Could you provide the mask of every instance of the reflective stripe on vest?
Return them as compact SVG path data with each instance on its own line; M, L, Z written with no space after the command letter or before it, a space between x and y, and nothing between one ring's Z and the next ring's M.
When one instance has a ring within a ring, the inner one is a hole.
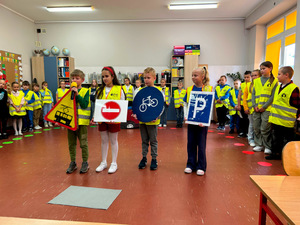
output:
M63 90L64 89L59 88L57 89L58 101L67 93L69 89L67 89L67 88Z
M85 109L81 108L81 107L79 103L77 103L78 115L78 125L89 125L90 121L91 105L90 101L89 99L88 107ZM86 88L84 88L82 87L78 93L83 99L88 91L89 92L90 91Z
M175 108L179 108L180 106L184 106L184 103L183 98L184 98L186 94L186 90L184 89L181 90L180 95L178 90L177 88L174 92L174 104Z
M20 106L23 96L24 98L24 94L21 90L19 93L19 96L17 97L12 94L8 94L8 96L12 101L15 106L18 107ZM25 116L26 114L26 110L24 106L24 104L21 108L20 112L17 112L15 108L11 105L9 107L9 112L11 116Z
M216 90L217 94L219 99L224 96L225 96L225 95L230 88L230 86L227 86L223 87L222 91L219 85L218 87L217 85ZM222 103L217 103L217 100L215 100L215 104L216 108L218 108L224 106L227 108L228 108L229 104L229 99L226 99L222 100Z
M232 99L235 105L239 104L238 103L238 101L236 97L235 91L234 87L231 91L230 89L230 94L232 97ZM229 103L228 108L229 112L229 116L230 114L231 116L236 114L236 109Z
M123 89L125 94L128 101L133 101L133 87L131 84L128 91L127 90L126 85L123 85Z
M278 85L275 91L274 99L270 113L269 120L270 123L276 124L281 126L293 128L297 117L297 108L294 107L290 105L290 99L291 95L295 88L299 88L293 83L291 83L283 89L282 89L280 93L278 93L280 88L280 85Z

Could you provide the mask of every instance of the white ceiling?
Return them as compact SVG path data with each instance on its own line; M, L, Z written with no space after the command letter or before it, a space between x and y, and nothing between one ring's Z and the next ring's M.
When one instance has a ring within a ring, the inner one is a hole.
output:
M38 23L40 22L57 21L96 21L119 20L165 20L214 19L237 19L244 18L248 15L265 0L191 0L189 1L183 0L104 0L25 0L0 0L2 6L6 7ZM170 11L167 7L169 3L187 3L199 2L219 2L219 7L216 9ZM94 12L74 13L51 13L45 10L45 6L81 6L84 5L91 5L95 7Z

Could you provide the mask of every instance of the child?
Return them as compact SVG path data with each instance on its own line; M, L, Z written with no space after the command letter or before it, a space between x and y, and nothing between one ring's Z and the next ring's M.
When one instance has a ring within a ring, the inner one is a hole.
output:
M22 116L23 118L26 114L26 110L24 106L25 102L24 95L24 93L19 91L19 83L17 82L13 82L11 88L10 84L7 85L8 89L8 99L10 104L9 108L9 112L10 114L13 118L13 126L15 133L16 137L18 135L23 135L22 132ZM17 123L18 121L18 125L17 127ZM12 87L12 91L11 89Z
M53 126L51 122L46 121L45 118L46 114L50 111L53 106L53 97L52 93L48 88L48 83L45 81L43 81L42 84L42 90L40 90L41 96L42 96L43 112L44 127L48 128L46 127L50 126L51 127Z
M219 125L217 128L219 130L225 130L225 126L227 110L229 105L229 92L231 89L231 88L227 83L226 85L227 79L225 75L221 75L219 83L221 83L216 87L215 92L215 103Z
M241 83L241 85L238 98L238 110L239 110L241 115L240 124L240 131L238 137L247 137L249 126L249 121L248 116L245 112L243 104L244 93L247 86L247 84L251 82L251 71L246 71L244 74L244 76L245 82Z
M134 91L133 98L134 100L134 98L138 92L140 89L141 91L142 86L141 88L141 79L137 79L135 82L136 87Z
M255 147L254 137L253 122L253 112L254 110L252 104L252 99L253 83L255 79L260 77L261 75L260 71L258 68L257 70L253 70L251 75L252 81L253 82L248 82L246 87L244 90L243 101L243 105L245 113L248 115L249 122L248 137L248 142L251 147Z
M230 102L228 107L229 111L230 119L230 129L229 134L233 134L234 132L234 126L236 126L237 133L241 132L240 131L240 118L238 110L238 99L240 84L240 80L235 80L234 83L234 87L229 93L229 102Z
M183 85L182 81L178 81L177 88L178 86L178 89L174 91L174 104L176 111L177 123L176 127L178 128L182 128L183 124L184 114L183 109L184 103L183 98L184 98L186 94L186 90L184 88L183 90Z
M288 66L284 66L279 69L277 78L281 85L278 85L276 89L272 106L270 113L269 121L272 125L272 154L264 158L270 160L277 159L281 159L282 150L285 145L289 142L294 140L295 135L294 130L294 125L297 118L297 112L300 107L299 93L299 89L297 85L295 85L291 79L294 73L292 67Z
M102 160L101 164L96 168L96 172L100 172L107 168L107 158L109 146L109 142L111 143L112 157L112 162L108 171L111 174L116 172L118 168L117 166L118 146L118 133L120 130L120 123L113 123L101 122L98 128L100 132L101 138ZM106 99L121 100L125 100L125 94L120 85L113 67L104 67L102 70L102 83L97 92L97 99Z
M254 139L256 147L253 148L253 151L261 151L264 149L265 154L272 154L271 147L271 124L268 122L271 108L271 105L273 101L275 90L277 86L278 82L277 78L274 77L272 73L273 65L271 62L267 61L260 64L260 69L262 76L259 78L254 80L252 95L252 103L254 107L253 118L254 135Z
M22 91L24 94L25 103L26 115L27 116L23 117L23 133L28 131L31 132L33 131L33 105L35 101L35 94L33 91L29 90L30 86L30 84L28 81L24 81L22 84L23 89Z
M34 129L38 130L43 128L39 126L39 122L42 108L41 97L41 93L39 91L39 85L35 83L31 86L33 86L33 90L36 96L35 97L35 102L33 108L33 121Z
M70 75L72 82L77 82L77 87L72 87L72 91L74 91L77 105L78 121L77 120L78 126L77 131L73 131L68 128L68 140L69 150L71 161L70 165L66 172L68 174L73 173L77 168L76 161L75 163L76 157L76 152L77 138L78 138L82 152L82 161L83 159L81 170L80 168L80 173L86 173L89 168L88 161L87 163L89 153L88 149L87 128L90 122L89 117L90 119L90 111L89 90L81 86L85 78L85 74L81 70L75 69Z
M66 94L69 89L67 87L66 89L66 84L64 80L60 80L60 88L57 89L56 94L56 103Z
M9 112L7 104L8 96L7 91L3 88L5 88L5 80L1 79L0 82L0 119L1 123L0 132L0 140L2 139L6 139L8 138L7 131L7 121Z
M143 157L138 166L139 169L144 169L146 166L147 162L147 158L149 143L150 141L152 161L151 159L150 171L151 170L156 170L157 168L157 149L158 145L157 136L158 124L160 123L160 119L158 118L153 121L145 123L141 122L140 123L140 131L142 142L142 155ZM160 91L160 88L155 86L154 83L156 79L156 74L154 69L150 67L149 67L144 70L144 78L145 86L148 87L155 87L159 89ZM136 115L133 114L133 117L136 118Z
M162 78L161 81L161 88L163 93L165 97L164 110L161 116L161 124L160 122L159 127L164 126L162 127L167 127L167 113L170 102L170 94L169 89L170 88L166 87L166 79Z
M133 96L133 87L130 83L130 79L127 77L125 77L124 80L125 85L123 85L123 90L126 96L126 98L128 101L128 106L132 106Z
M208 127L201 125L203 124L197 125L188 124L188 141L187 148L188 156L187 163L186 167L184 171L185 173L189 174L196 170L196 175L202 176L205 174L207 165L206 158L206 143L207 137ZM194 85L189 87L184 98L185 105L184 110L184 116L186 121L187 115L187 107L190 97L191 91L203 91L212 92L212 88L209 84L209 75L207 70L204 66L196 69L192 73L192 80Z
M94 114L95 104L95 99L96 91L98 86L97 81L96 79L93 79L91 85L89 89L90 95L91 109L91 113L90 120L92 120Z

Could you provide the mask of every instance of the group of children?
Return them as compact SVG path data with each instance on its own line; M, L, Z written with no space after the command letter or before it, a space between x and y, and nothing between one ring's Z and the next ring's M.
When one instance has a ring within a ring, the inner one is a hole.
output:
M234 128L236 128L239 137L247 137L249 145L253 147L253 151L257 152L262 151L266 154L265 158L269 160L276 159L281 159L282 150L285 144L295 138L294 126L297 118L300 105L299 94L299 88L293 83L292 79L294 72L292 68L288 66L280 68L276 79L272 73L273 67L271 62L267 61L260 64L260 68L252 71L246 71L244 75L245 82L241 84L239 80L235 80L233 88L226 84L226 76L221 76L220 83L216 88L215 93L217 115L219 123L218 130L225 130L225 126L227 110L230 116L230 134L234 133Z

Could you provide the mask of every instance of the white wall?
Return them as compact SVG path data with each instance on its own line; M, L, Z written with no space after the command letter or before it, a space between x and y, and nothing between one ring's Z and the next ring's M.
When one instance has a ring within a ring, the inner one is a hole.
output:
M31 72L30 59L32 55L32 52L34 48L34 39L35 41L34 30L35 28L34 23L6 9L0 6L0 18L1 24L0 45L0 49L10 52L22 55L22 65L24 74L23 75L24 80L31 80Z
M36 24L36 28L46 28L48 33L39 35L43 48L51 48L54 44L61 49L66 47L70 50L71 56L75 58L75 67L84 69L99 67L99 71L102 66L109 65L121 68L127 67L126 71L121 71L122 73L131 72L143 72L133 70L139 67L153 66L159 68L168 68L170 64L170 57L172 53L173 45L196 44L201 44L201 55L199 59L199 63L204 63L209 65L209 71L213 81L223 74L229 72L239 72L243 73L247 64L247 32L244 28L244 20L235 20L233 21L179 21L157 22L125 22L95 23L68 23Z
M266 28L265 25L255 25L249 30L249 34L248 55L248 62L249 68L250 70L259 69L259 66L261 62L263 62L265 54L265 32Z

